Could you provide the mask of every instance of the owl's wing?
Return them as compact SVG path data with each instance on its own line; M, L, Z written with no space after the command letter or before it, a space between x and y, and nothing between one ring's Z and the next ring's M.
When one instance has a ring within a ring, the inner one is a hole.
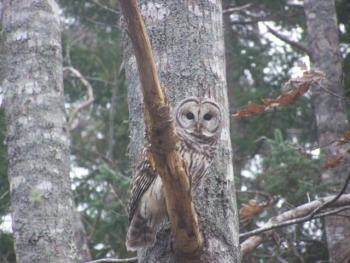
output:
M153 162L151 160L151 155L148 147L145 147L141 154L140 160L136 168L136 173L133 180L131 193L129 201L129 208L128 206L129 214L129 225L132 220L141 198L154 181L156 179L157 175Z

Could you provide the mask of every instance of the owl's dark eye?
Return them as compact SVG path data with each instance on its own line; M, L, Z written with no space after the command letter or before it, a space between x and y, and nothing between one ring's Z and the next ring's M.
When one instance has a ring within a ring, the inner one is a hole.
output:
M188 112L187 114L186 112L186 118L189 120L193 120L194 118L194 114L192 112Z
M207 113L203 116L203 119L208 121L212 119L213 116L211 115L213 114Z

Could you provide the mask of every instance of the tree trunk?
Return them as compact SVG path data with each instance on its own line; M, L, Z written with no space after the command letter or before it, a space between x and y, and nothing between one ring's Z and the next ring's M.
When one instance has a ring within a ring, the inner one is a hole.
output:
M325 145L342 137L344 132L348 129L348 123L342 98L343 94L341 81L342 77L342 70L341 57L339 49L338 30L334 1L332 0L304 0L304 8L307 25L309 48L312 52L312 60L314 67L323 71L326 75L326 80L313 89L313 97L314 109L318 130L318 138L320 146ZM327 239L327 243L331 262L348 262L350 254L350 221L344 216L332 216L325 218L325 226ZM323 170L321 176L323 182L328 183L336 181L340 183L346 179L348 165L341 165L334 169ZM322 148L325 158L329 160L334 159L341 155L346 156L346 149L338 146L334 143L329 146ZM345 214L350 217L350 211ZM329 93L336 94L335 96Z
M225 123L217 156L209 172L194 194L194 201L199 218L201 232L204 239L204 251L199 262L239 262L238 224L233 181L233 176L227 95L226 84L223 34L221 8L221 1L200 1L156 0L142 0L140 5L150 38L161 82L173 107L180 101L189 96L205 96L214 98L223 106L225 113ZM136 63L130 43L125 43L125 57L126 73L129 86L128 98L129 104L131 142L130 149L135 163L143 144L143 137L144 129L142 97ZM140 262L176 262L171 247L171 239L169 225L164 223L157 235L157 240L154 248L139 250Z
M233 30L232 26L232 22L230 17L231 13L223 14L225 45L226 69L227 84L229 103L229 108L233 113L238 107L237 98L237 94L241 94L242 91L240 86L237 82L233 73L235 71L236 67L239 62L233 50L238 47L235 47L239 37L237 33ZM241 190L242 182L242 171L246 162L244 155L237 144L236 146L235 143L244 139L245 134L243 124L238 120L233 120L231 124L231 135L233 146L233 161L234 175L238 184L235 189ZM223 0L222 2L224 10L228 8L235 4L235 1L229 0Z
M79 261L73 228L73 214L74 208L71 187L69 177L69 137L66 121L63 92L61 46L61 38L59 20L58 7L54 0L4 0L3 29L4 38L5 78L3 85L5 92L5 105L8 135L7 140L8 147L12 218L17 260L22 263L43 262L67 263Z

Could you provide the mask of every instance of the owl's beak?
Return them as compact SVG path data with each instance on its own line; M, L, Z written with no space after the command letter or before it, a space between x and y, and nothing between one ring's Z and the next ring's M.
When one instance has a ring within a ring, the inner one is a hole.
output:
M202 128L202 127L201 123L196 123L196 132L200 133Z

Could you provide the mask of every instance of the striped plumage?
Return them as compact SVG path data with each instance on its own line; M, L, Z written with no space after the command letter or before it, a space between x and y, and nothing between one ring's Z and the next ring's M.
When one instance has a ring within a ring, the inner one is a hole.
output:
M177 146L177 150L186 163L187 171L190 177L192 184L192 188L197 186L208 169L216 151L218 139L221 133L222 121L222 114L219 105L212 100L207 98L191 97L181 101L175 112L176 127L180 140ZM156 227L167 215L161 179L157 172L150 154L150 145L147 144L143 150L136 171L133 182L129 205L129 226L126 244L128 250L135 250L142 247L150 246L154 243L156 234Z

